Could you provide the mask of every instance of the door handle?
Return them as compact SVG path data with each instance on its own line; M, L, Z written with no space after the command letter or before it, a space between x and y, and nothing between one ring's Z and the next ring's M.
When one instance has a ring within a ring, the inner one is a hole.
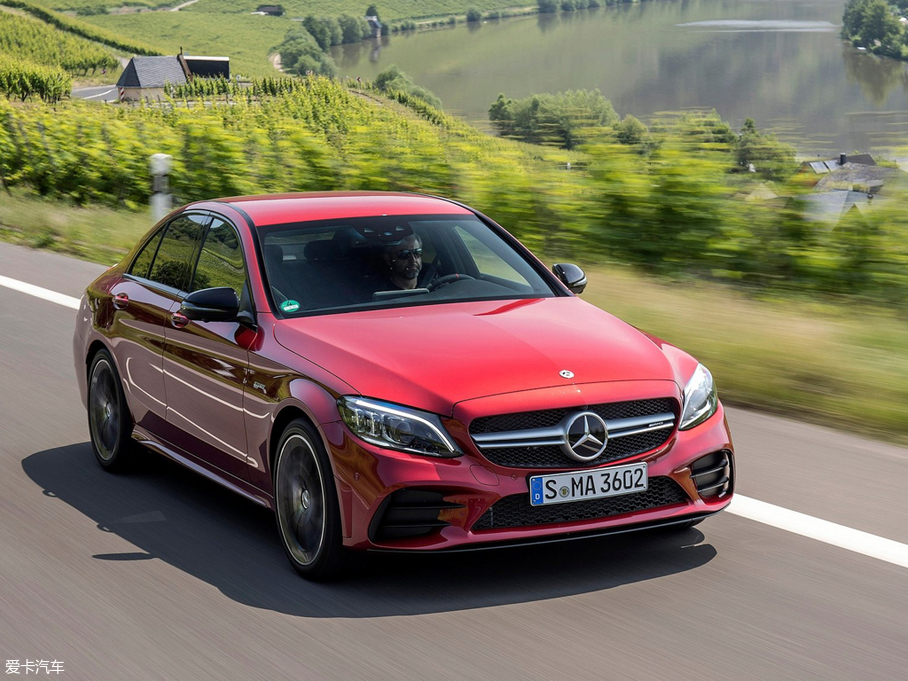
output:
M129 302L129 296L125 293L119 293L114 296L113 301L113 306L117 309L122 309L126 307Z
M178 328L182 328L186 326L189 322L189 318L182 314L178 312L172 314L171 319L171 323L173 327Z

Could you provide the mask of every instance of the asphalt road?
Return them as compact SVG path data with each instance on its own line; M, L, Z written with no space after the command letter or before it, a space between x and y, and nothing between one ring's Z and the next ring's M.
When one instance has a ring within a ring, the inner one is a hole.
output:
M89 446L85 414L77 394L70 349L74 310L0 286L0 659L62 661L61 679L521 679L867 679L894 680L908 677L908 569L726 512L684 532L638 535L466 555L369 557L360 575L338 585L314 585L297 578L283 557L270 514L173 464L151 457L130 475L109 475L96 466ZM829 430L739 410L729 410L738 456L740 494L908 544L908 450ZM0 274L75 296L103 267L0 243Z
M104 86L98 86L74 88L71 96L82 99L95 100L107 102L118 102L118 90L116 85L106 85Z

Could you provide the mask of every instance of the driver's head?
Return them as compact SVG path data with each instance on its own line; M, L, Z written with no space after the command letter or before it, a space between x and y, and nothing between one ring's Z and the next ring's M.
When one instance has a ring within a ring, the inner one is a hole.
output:
M390 270L390 277L393 283L403 289L412 289L416 287L417 279L422 267L422 243L420 237L414 233L395 245L386 247L384 251L384 259Z

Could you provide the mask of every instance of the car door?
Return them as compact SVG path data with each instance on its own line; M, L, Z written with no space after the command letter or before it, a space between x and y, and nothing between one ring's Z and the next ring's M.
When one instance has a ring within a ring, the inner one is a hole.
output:
M167 419L173 443L207 464L236 477L246 480L246 437L243 406L243 393L249 354L243 342L248 342L249 328L237 322L211 322L191 321L179 312L179 300L166 323L163 357L164 379L167 398ZM217 286L229 286L249 305L246 265L239 236L234 226L221 217L215 216L208 227L186 293Z
M129 408L137 426L161 437L166 432L166 398L162 362L165 325L183 286L174 267L168 263L184 254L187 260L193 256L202 235L202 226L209 220L207 214L181 216L163 226L146 241L122 277L110 290L112 314L109 336L114 357L124 380Z

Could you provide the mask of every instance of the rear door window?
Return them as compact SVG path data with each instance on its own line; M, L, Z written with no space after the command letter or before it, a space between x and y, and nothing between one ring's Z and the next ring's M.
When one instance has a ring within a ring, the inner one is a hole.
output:
M204 226L209 219L207 215L185 215L175 219L168 225L152 265L149 280L180 290L187 290L191 280Z

